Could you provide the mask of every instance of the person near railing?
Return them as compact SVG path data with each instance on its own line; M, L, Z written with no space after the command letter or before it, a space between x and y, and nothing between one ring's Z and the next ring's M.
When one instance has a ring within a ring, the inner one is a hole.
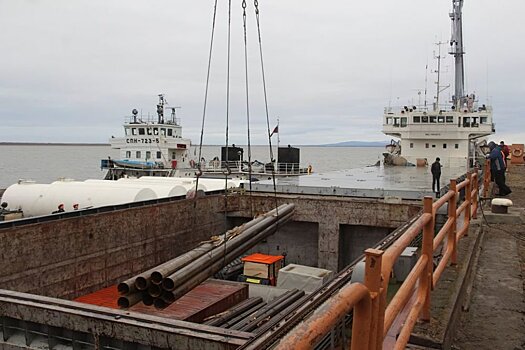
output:
M433 164L432 164L431 168L432 178L433 176L432 187L433 191L436 195L436 199L440 197L440 183L441 169L442 165L440 163L440 159L438 156Z
M503 158L504 156L501 147L495 143L491 141L489 145L490 152L487 159L490 159L491 165L491 174L493 174L493 178L498 187L500 196L505 196L511 193L512 191L506 184L505 174L506 168L505 160Z

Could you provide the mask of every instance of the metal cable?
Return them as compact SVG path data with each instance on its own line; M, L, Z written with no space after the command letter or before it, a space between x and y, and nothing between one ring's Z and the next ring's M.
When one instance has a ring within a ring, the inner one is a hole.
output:
M228 155L229 145L229 113L230 91L230 64L231 42L231 0L228 0L228 20L227 43L227 70L226 93L226 119L225 142L226 149L225 151L226 159L227 163L229 159ZM224 172L225 178L225 185L224 208L224 227L225 225L224 234L224 241L223 262L222 267L226 266L226 236L228 228L227 220L228 204L228 172Z
M244 50L245 72L245 79L246 101L247 132L248 159L249 190L251 215L253 218L253 213L252 186L252 175L251 152L250 124L249 101L249 92L248 69L248 65L247 42L247 29L246 6L247 8L246 0L242 0L243 16L243 22L244 44Z
M215 28L217 8L217 0L214 1L214 6L211 35L209 51L208 65L207 70L206 85L205 90L203 111L202 120L200 139L198 157L196 178L195 191L195 199L197 198L199 179L202 174L202 168L201 164L202 158L202 150L205 121L209 85L211 66L213 47ZM196 199L193 206L196 207Z
M258 0L254 0L255 15L256 19L258 36L260 59L264 97L266 120L267 126L267 130L269 146L269 150L270 160L272 164L272 176L274 195L275 203L275 207L277 210L278 205L276 187L276 178L275 169L276 161L274 158L272 146L269 115L266 83L264 65L263 57L262 44L260 25L259 11L258 4Z

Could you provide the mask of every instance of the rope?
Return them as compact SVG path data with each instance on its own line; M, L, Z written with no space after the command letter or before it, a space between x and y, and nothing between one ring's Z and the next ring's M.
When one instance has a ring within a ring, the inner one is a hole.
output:
M248 166L249 184L250 194L249 192L250 200L250 205L251 215L253 218L253 211L252 188L252 175L251 152L250 124L249 97L249 92L248 69L248 65L247 42L247 31L246 4L246 0L242 0L243 16L243 22L244 44L245 82L246 98L246 105L247 127L247 135L248 157Z
M262 44L260 25L259 11L258 4L258 0L254 0L255 13L257 26L258 37L260 58L262 78L264 96L265 110L266 116L267 132L269 144L269 150L270 160L272 164L272 176L274 195L275 202L275 206L278 216L278 206L276 186L275 166L276 162L273 153L271 137L270 124L268 108L268 104L266 84L264 65L263 57Z

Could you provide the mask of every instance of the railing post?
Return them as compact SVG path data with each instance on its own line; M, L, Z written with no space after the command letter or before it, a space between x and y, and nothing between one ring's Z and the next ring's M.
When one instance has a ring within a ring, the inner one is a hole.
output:
M366 261L365 262L365 286L370 290L372 301L372 310L370 328L369 349L382 349L383 345L383 334L382 327L379 327L379 321L383 319L385 310L380 310L380 293L385 291L386 289L381 290L381 279L382 259L383 251L376 249L370 248L365 250ZM379 317L379 312L383 312L383 317Z
M472 178L473 178L472 189L476 191L475 194L474 198L472 198L472 206L474 210L472 214L472 218L475 219L477 218L478 199L479 193L479 171L478 167L475 167L475 171Z
M471 196L472 188L472 173L469 171L467 174L467 179L468 181L466 186L465 187L465 200L467 203L467 205L465 209L464 222L464 227L468 227L470 222L471 216L471 212L472 200ZM465 232L464 236L468 236L468 228Z
M424 321L430 321L430 294L432 286L433 266L433 248L434 230L435 214L433 211L433 198L429 196L424 196L424 214L431 214L431 220L424 226L423 230L422 251L422 255L427 255L427 264L425 272L422 276L421 281L420 288L423 288L426 295L424 305L420 317Z
M450 190L454 191L454 196L449 199L448 206L448 218L452 220L452 225L447 235L447 246L452 246L451 264L453 265L457 264L457 246L456 242L457 222L456 212L457 208L457 183L456 179L450 179Z
M487 159L485 162L484 171L484 182L483 197L486 198L488 197L488 192L490 185L491 179L490 160Z

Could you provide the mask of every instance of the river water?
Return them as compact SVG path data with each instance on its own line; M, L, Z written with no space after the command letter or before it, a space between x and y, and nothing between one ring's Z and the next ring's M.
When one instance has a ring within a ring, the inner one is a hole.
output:
M119 159L119 152L107 145L0 145L0 189L5 188L21 179L33 180L39 183L49 183L61 178L70 178L78 180L93 179L102 179L106 173L100 168L100 160L109 156L114 159ZM300 157L302 166L312 165L314 172L322 172L363 167L377 162L385 148L379 147L328 147L302 146ZM252 160L267 162L269 158L269 148L264 146L252 146ZM220 156L220 146L203 146L202 155L207 161L216 156ZM195 147L191 149L192 155L198 152ZM245 161L247 155L245 146Z

